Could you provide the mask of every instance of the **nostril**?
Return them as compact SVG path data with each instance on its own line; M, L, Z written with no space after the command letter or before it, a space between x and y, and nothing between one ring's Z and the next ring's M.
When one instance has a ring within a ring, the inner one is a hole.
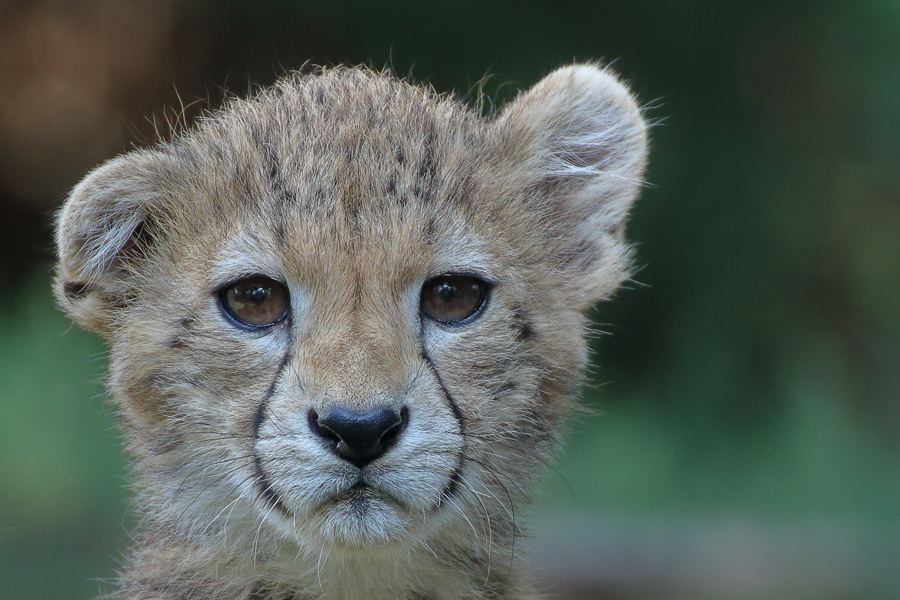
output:
M395 443L396 439L406 427L409 419L409 413L408 408L404 405L399 414L400 420L396 422L389 428L385 431L380 440L382 444L389 446Z
M359 467L364 466L379 457L391 447L405 428L409 419L408 409L404 407L398 412L389 408L377 408L365 413L359 413L340 407L334 407L321 416L314 410L310 410L308 417L311 430L324 440L338 455Z
M336 445L341 441L339 436L337 434L320 423L319 415L315 409L310 409L308 416L308 420L311 430L321 437Z

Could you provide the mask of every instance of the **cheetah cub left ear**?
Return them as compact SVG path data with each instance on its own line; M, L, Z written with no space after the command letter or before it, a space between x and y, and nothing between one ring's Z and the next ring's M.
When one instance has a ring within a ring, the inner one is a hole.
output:
M494 137L504 155L509 188L527 192L514 195L510 209L516 214L538 215L538 221L527 224L543 231L546 238L538 246L547 245L554 256L553 267L561 271L569 288L569 297L583 309L611 295L629 275L631 252L624 235L625 221L642 185L648 152L647 124L636 101L626 85L608 70L592 65L573 65L556 70L504 108L494 124Z

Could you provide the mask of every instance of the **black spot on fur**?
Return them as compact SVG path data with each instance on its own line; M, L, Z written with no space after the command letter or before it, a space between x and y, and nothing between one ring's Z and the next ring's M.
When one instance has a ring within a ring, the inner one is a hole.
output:
M385 193L388 195L394 195L396 188L396 178L394 174L389 175L389 176L385 186Z
M396 153L396 159L398 163L398 164L403 165L405 162L406 158L402 148L397 148Z
M555 444L557 440L556 436L557 422L553 414L547 410L543 410L535 406L530 406L527 410L525 419L521 427L516 428L520 432L517 437L527 437L537 443L545 445Z
M533 323L530 321L528 313L520 307L516 307L514 310L513 321L511 325L517 333L517 339L520 341L525 341L534 337L535 335L535 331Z
M460 205L469 205L474 195L475 186L471 174L466 174L464 177L458 178L453 182L453 186L450 192L450 196L454 201Z
M183 317L173 324L179 331L171 336L166 342L166 346L173 349L181 349L187 346L184 335L190 331L194 323L194 319L191 317Z
M226 153L223 147L222 143L217 140L209 143L208 147L211 151L215 158L219 161L224 161Z
M428 221L425 228L425 239L428 244L431 245L436 241L437 226L435 217L431 216Z
M496 395L500 395L508 393L517 389L518 385L515 381L510 380L504 383L498 387L495 391Z
M616 221L614 222L605 224L605 225L602 229L603 233L615 237L621 237L624 233L624 223L620 221Z
M238 178L238 181L242 190L242 192L245 198L250 199L254 198L256 194L249 175L245 174L241 174Z
M87 283L79 282L65 282L63 285L63 291L66 297L72 300L78 300L84 298L87 294L89 290L89 287Z
M243 600L312 600L309 596L303 595L298 592L278 592L273 585L259 581L253 588L250 594Z
M437 163L435 153L437 138L436 128L434 122L429 122L425 134L423 159L419 166L419 170L417 175L420 179L433 180L437 170Z
M293 190L281 189L281 196L282 203L287 203L293 205L297 203L297 194Z
M282 203L289 199L290 193L285 190L285 185L281 170L281 161L270 140L262 140L261 142L264 154L264 161L266 165L270 189L274 192L277 200Z
M262 584L257 584L251 592L249 596L247 596L246 600L267 600L271 597L266 593L266 587Z
M439 162L436 153L437 138L436 127L433 122L429 122L426 128L425 137L423 144L423 157L417 173L417 182L414 189L414 194L419 198L425 202L430 202L436 193L437 175L439 168Z
M507 597L508 599L509 585L505 577L503 578L493 576L484 584L483 593L484 600L502 600Z

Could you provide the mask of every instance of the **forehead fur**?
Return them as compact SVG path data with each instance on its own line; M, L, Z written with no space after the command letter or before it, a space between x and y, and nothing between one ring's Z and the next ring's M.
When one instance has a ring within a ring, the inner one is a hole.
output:
M336 68L314 76L293 75L249 100L233 100L224 110L204 120L199 128L181 139L170 149L180 158L196 165L194 172L206 180L213 173L224 188L234 189L242 205L249 201L301 205L319 214L366 220L363 213L450 200L460 202L466 199L459 181L472 179L467 171L484 152L483 125L465 106L425 88L415 87L393 77L364 70ZM441 194L439 189L453 181L457 189Z
M235 229L244 228L244 237L264 236L266 245L295 247L325 244L358 253L361 244L386 243L395 253L406 248L421 254L421 244L436 244L441 234L482 229L493 219L467 219L475 213L486 217L491 209L482 193L494 158L485 139L486 123L461 104L429 89L413 86L385 74L358 69L335 68L313 76L293 75L248 100L232 100L224 109L205 118L199 126L162 149L169 167L161 170L159 187L172 187L158 216L161 232L185 235L184 243L217 233L234 237Z

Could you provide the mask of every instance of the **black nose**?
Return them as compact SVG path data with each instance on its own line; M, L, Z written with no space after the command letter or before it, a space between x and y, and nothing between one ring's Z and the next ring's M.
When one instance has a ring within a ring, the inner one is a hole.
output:
M309 421L311 429L329 443L332 448L339 456L361 468L386 452L395 442L408 421L408 410L405 406L399 413L391 408L378 408L362 414L340 407L329 409L324 415L320 416L312 409L309 414Z

